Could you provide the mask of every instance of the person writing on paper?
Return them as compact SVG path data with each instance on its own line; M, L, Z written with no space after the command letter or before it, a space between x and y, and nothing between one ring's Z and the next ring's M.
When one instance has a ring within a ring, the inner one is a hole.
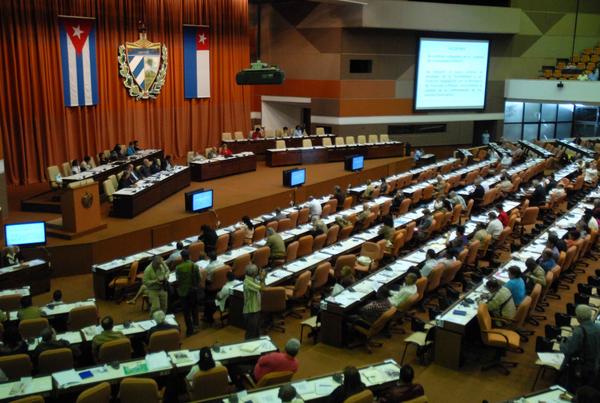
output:
M219 152L219 154L227 158L234 156L232 150L228 148L228 146L226 142L222 142Z
M254 225L250 219L247 215L246 215L242 217L242 222L238 223L236 227L243 230L244 232L244 243L249 246L252 242L255 228Z
M521 269L517 266L510 266L508 269L509 281L505 283L505 287L509 289L513 298L513 300L516 306L520 305L526 296L525 283L522 277Z
M92 343L93 353L97 357L100 348L104 343L126 337L122 332L117 331L113 331L114 322L112 316L105 316L101 321L102 332L93 337Z
M411 297L417 293L417 287L416 285L417 277L414 273L410 273L405 276L404 284L398 291L390 290L390 296L389 298L390 304L398 309L403 307L403 306L409 299Z
M28 350L28 344L25 342L20 334L17 326L8 326L4 329L2 340L3 342L0 346L0 356L8 356L18 354L27 354Z
M527 293L530 293L533 288L536 284L541 284L542 288L546 287L546 273L542 267L532 258L528 258L525 263L527 268L525 278L526 276L526 287Z
M293 137L302 137L304 136L304 132L301 125L296 125L295 129L293 133Z
M334 297L339 294L347 288L352 286L356 280L353 272L353 268L349 266L343 266L340 271L340 275L339 280L335 283L330 296Z
M194 376L199 372L208 371L216 367L222 365L218 362L215 362L213 358L211 349L208 347L201 347L199 354L199 359L197 363L190 370L186 376L186 380L191 384L194 380Z
M173 163L171 155L167 155L164 160L163 167L163 168L165 171L169 171L174 169L174 163Z
M157 310L152 314L152 318L156 324L148 330L147 342L149 342L151 337L153 333L160 331L175 329L179 330L178 325L172 324L167 322L165 312L161 310Z
M586 167L584 170L584 181L588 184L593 184L597 183L598 179L598 172L595 161L590 162L586 163Z
M153 257L152 261L145 269L143 275L143 285L146 287L149 300L151 307L150 313L152 314L154 311L159 310L166 312L168 308L168 291L167 293L168 280L170 272L168 266L164 263L163 259L159 254Z
M455 230L455 237L451 240L446 243L446 247L449 253L455 255L459 255L468 244L468 239L465 233L465 227L462 225L458 225Z
M348 366L344 368L343 375L343 383L334 390L329 397L329 403L343 403L349 397L359 393L366 389L366 387L362 381L360 374L357 368L353 366Z
M392 403L408 401L424 395L424 390L421 384L413 383L414 377L414 369L409 365L403 365L400 369L399 380L393 387L383 393L379 400L380 403Z
M573 389L577 386L588 384L594 386L598 376L600 367L600 324L593 321L593 311L589 306L580 304L576 306L575 315L580 325L574 327L572 335L560 343L560 350L565 356L563 363L563 369L565 369L565 365L570 363L572 357L579 355L583 360L582 364L583 374L581 385L567 385Z
M291 384L287 384L280 387L278 393L278 397L282 403L303 403L304 401L297 393L296 389Z
M308 205L310 212L311 219L313 217L320 217L322 213L322 207L320 202L312 196L309 196L308 201Z
M266 244L270 249L270 253L269 260L271 261L285 259L286 253L286 249L285 244L281 235L276 232L273 228L267 228L267 235Z
M263 137L260 127L256 127L254 131L251 134L251 139L255 140L259 139Z
M427 238L429 229L433 224L433 218L429 209L425 208L422 212L423 214L416 229L416 237L419 242L423 241Z
M152 164L150 160L146 158L144 158L142 164L142 165L139 171L140 175L145 178L150 176L152 175L152 171L151 166Z
M264 277L262 274L259 278L259 270L257 266L253 264L249 264L245 270L245 276L243 284L243 291L244 299L243 312L246 329L245 336L246 340L260 337L261 294L261 291L264 285Z
M130 186L135 183L141 179L141 175L135 170L133 164L128 164L127 167L127 171L129 174L129 178L130 176L129 182L126 186Z
M513 319L516 313L516 307L511 292L507 287L503 286L495 279L487 280L486 288L491 294L488 299L487 303L488 309L492 317L496 317L511 320Z
M373 193L375 190L375 186L370 179L368 179L366 184L366 188L365 189L361 195L361 200L371 200L372 198Z
M488 224L486 228L486 232L491 235L493 240L497 240L504 228L504 227L503 223L499 220L495 212L489 212L488 217L490 221Z
M436 260L436 255L435 250L429 248L426 252L426 259L424 264L420 271L421 276L426 277L428 277L438 262L437 258Z
M56 332L52 327L47 327L42 330L40 334L41 340L35 349L33 355L36 361L38 360L40 354L45 351L53 350L61 348L68 348L72 350L75 356L79 355L79 350L75 348L66 340L61 339L57 341Z
M263 355L256 364L253 371L253 376L256 382L260 381L261 378L267 374L274 372L288 371L296 373L298 369L298 363L296 356L298 353L301 345L298 339L293 338L288 340L285 346L285 352L274 352Z
M21 309L18 310L17 316L19 320L24 320L41 318L41 317L45 316L42 310L37 306L33 306L32 299L31 295L26 295L21 298Z
M550 249L544 249L540 258L538 262L539 264L543 269L546 273L551 270L556 266L556 261L554 260L553 251Z
M89 170L92 168L92 161L90 156L89 155L85 155L80 165L81 172Z
M389 289L385 286L381 286L377 291L375 300L368 303L359 309L357 315L351 315L348 319L350 323L368 328L385 312L391 308L391 304L389 298L390 294Z
M464 210L468 207L467 206L466 202L463 197L454 191L450 191L448 201L454 206L458 204L462 207L463 211Z
M21 258L20 251L18 246L9 246L4 249L2 260L2 267L10 266L19 264L21 262Z
M310 232L310 234L314 237L315 237L322 234L326 234L328 230L328 227L320 217L313 217L311 221L312 228Z
M232 295L233 291L233 287L237 284L234 273L231 271L227 271L227 281L221 289L216 295L215 300L215 304L217 308L218 308L220 312L225 312L227 305L228 298Z

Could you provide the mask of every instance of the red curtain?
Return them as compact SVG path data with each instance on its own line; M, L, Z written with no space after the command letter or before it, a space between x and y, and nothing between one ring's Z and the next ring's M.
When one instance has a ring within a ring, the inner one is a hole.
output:
M1 120L0 125L8 183L33 183L45 180L47 166L93 154L136 138L144 148L162 148L169 154L184 156L188 150L201 150L210 145L217 145L222 131L250 130L250 90L235 84L235 73L249 64L247 0L1 0L0 5L0 100ZM65 107L63 101L59 38L57 15L96 17L97 28L98 105L85 107ZM138 20L144 20L149 41L166 43L168 53L168 65L166 83L157 99L137 101L130 97L118 73L118 46L138 39ZM211 99L184 100L182 24L204 24L210 26L211 44Z

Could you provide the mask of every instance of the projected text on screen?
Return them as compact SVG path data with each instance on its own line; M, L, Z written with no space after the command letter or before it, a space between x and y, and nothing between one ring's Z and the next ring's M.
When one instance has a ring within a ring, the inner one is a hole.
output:
M485 105L489 44L488 40L457 40L421 38L420 41L415 89L415 110L454 109L483 109Z

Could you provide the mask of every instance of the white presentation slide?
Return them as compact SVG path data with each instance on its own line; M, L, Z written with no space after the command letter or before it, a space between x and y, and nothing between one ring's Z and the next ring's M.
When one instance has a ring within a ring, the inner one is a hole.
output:
M193 195L193 210L195 211L201 209L209 208L212 207L212 202L213 194L212 189L211 191L207 191Z
M421 38L418 59L415 98L415 110L471 109L483 109L485 105L486 86L489 49L489 40L464 40Z
M27 223L10 225L6 225L5 233L6 237L6 245L10 246L13 245L41 244L45 243L45 226L44 222L36 222L34 223Z

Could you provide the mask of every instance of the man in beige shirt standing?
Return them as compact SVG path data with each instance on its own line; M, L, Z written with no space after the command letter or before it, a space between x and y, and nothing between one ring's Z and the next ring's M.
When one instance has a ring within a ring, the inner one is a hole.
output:
M168 305L168 291L167 293L168 278L170 273L168 268L161 256L154 256L153 260L146 268L144 272L143 281L144 286L146 286L149 300L151 306L150 315L152 315L157 309L167 313Z

